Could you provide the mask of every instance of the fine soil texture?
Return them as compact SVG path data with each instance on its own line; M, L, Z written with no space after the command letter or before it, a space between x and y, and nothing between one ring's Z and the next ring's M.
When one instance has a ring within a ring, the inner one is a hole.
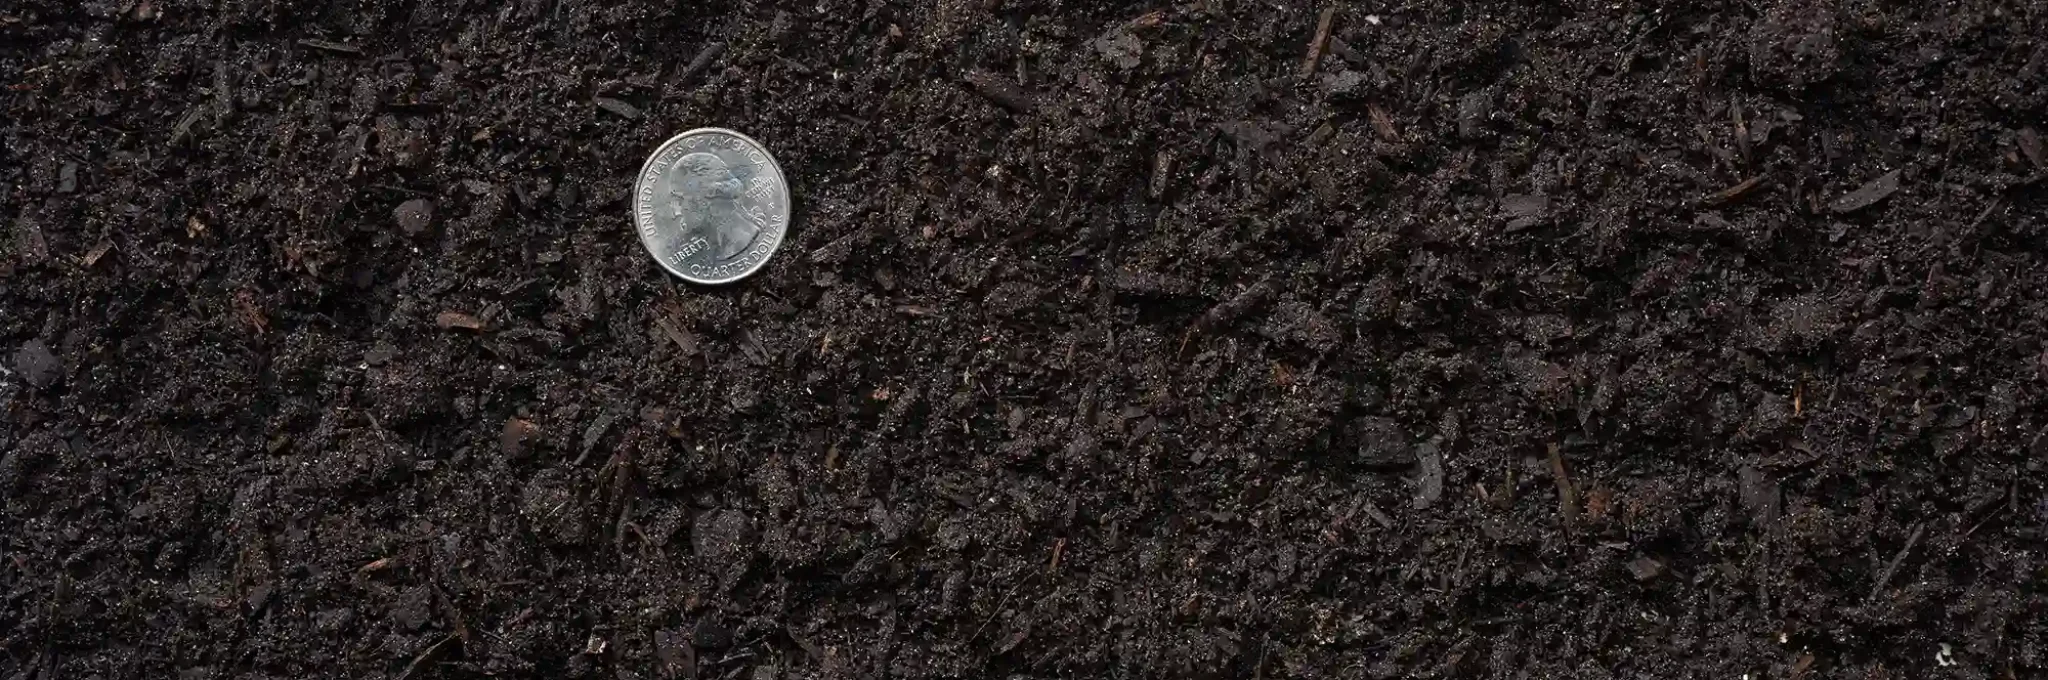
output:
M795 3L579 0L13 0L0 3L0 678L1398 678L2031 678L2048 671L2048 435L2048 7L2032 1L1645 3L846 0ZM758 138L787 170L797 210L786 244L762 272L730 287L689 286L664 274L634 236L627 193L646 155L672 134L712 125Z

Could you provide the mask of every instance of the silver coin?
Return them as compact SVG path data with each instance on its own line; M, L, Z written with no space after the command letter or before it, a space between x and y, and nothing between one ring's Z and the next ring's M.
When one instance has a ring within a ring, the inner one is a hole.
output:
M677 277L699 284L725 284L742 279L763 268L784 240L792 211L788 185L781 167L759 142L729 129L705 128L686 131L666 141L651 156L638 175L633 198L633 218L643 245L662 267Z

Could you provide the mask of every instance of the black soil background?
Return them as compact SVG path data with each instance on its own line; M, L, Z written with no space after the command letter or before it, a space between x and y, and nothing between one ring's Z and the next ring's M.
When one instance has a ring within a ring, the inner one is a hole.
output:
M0 16L0 678L1682 677L2026 678L2048 671L2044 556L2048 290L2048 9L2038 2L1350 3L1324 6L1218 0L1165 4L972 0L715 3L572 0L12 0ZM634 238L624 197L645 155L668 136L699 125L737 128L765 142L791 176L798 213L787 244L762 273L729 288L691 287L665 277Z

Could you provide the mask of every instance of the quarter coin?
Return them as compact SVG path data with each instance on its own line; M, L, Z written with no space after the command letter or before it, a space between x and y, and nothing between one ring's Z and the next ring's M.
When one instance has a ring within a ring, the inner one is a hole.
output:
M652 154L638 175L632 201L634 222L643 246L665 270L684 280L701 284L723 284L738 281L762 269L784 240L791 216L790 192L785 175L774 157L756 140L728 129L704 128L686 131L666 141Z

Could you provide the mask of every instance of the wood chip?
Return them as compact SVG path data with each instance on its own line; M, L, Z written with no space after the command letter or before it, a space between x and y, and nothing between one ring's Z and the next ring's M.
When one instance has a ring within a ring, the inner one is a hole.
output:
M48 241L36 219L26 218L16 222L15 243L20 263L26 265L38 264L50 259ZM11 266L14 262L9 258L0 258L0 262L5 262Z
M436 318L436 325L442 329L459 328L473 330L480 330L484 327L485 323L473 315L455 311L445 311L438 314Z
M1612 491L1602 488L1595 488L1585 494L1585 506L1584 515L1589 521L1598 522L1604 519L1609 509L1613 495Z
M1562 456L1560 447L1553 443L1548 446L1549 461L1554 480L1559 492L1559 510L1568 526L1576 521L1579 507L1578 494L1570 478Z
M1324 144L1334 137L1337 129L1331 123L1325 122L1316 129L1309 137L1306 141L1306 146L1312 148L1319 147Z
M509 457L516 458L523 456L525 452L525 444L532 436L538 432L538 427L532 422L515 417L507 420L501 431L500 440L501 451Z
M1148 436L1157 430L1159 425L1157 417L1148 415L1134 427L1126 446L1132 446L1142 441Z
M1339 36L1332 35L1326 48L1330 55L1338 57L1351 64L1361 64L1365 61L1358 52ZM1377 18L1369 15L1368 19Z
M1091 44L1104 60L1120 69L1127 70L1135 68L1141 64L1144 51L1143 41L1126 28L1120 26L1112 29L1093 40Z
M92 267L112 249L114 243L104 238L81 258L81 263L86 267Z
M303 39L298 41L299 45L315 49L349 55L359 55L363 53L360 48L344 43L314 39Z
M1412 508L1418 510L1427 509L1440 499L1443 493L1445 473L1443 456L1439 444L1434 441L1423 443L1415 449L1420 471L1417 492L1411 503Z
M683 84L705 71L724 51L724 44L715 42L706 45L697 53L685 68L675 79L676 83Z
M237 292L234 298L234 305L238 316L260 336L267 332L268 324L267 319L256 303L253 294L245 290Z
M1389 529L1393 527L1393 522L1391 518L1379 509L1369 500L1363 504L1363 511L1367 516L1384 529Z
M984 71L972 71L963 76L964 80L978 93L1003 107L1022 114L1032 113L1036 107L1036 98L1027 90L1003 77Z
M637 120L642 114L638 108L624 101L607 97L595 97L592 102L599 108L629 120Z
M994 653L999 656L1008 653L1016 648L1030 636L1033 631L1034 622L1027 618L1022 621L1017 630L1012 633L993 649Z
M1329 40L1336 7L1332 5L1324 8L1319 17L1316 30L1308 49L1300 73L1300 77L1307 78L1313 75L1318 66Z
M761 366L766 366L772 362L773 356L753 330L742 330L739 336L739 345L751 363Z
M1739 156L1745 167L1752 163L1752 139L1750 129L1741 102L1737 99L1731 99L1729 109Z
M1550 197L1540 194L1511 194L1504 197L1501 201L1501 209L1511 216L1519 217L1536 216L1543 214L1550 207Z
M192 130L203 116L206 110L206 106L202 104L191 107L173 126L170 138L170 144L175 146L191 137Z
M699 346L695 336L675 322L668 313L657 313L655 318L657 325L662 331L678 348L685 358L696 354Z
M585 429L579 454L579 458L585 458L593 451L611 425L620 417L620 413L614 408L605 411L589 426Z
M1647 582L1661 575L1665 570L1665 565L1658 560L1647 556L1639 556L1626 564L1626 568L1635 579L1640 582Z
M1550 208L1551 202L1549 196L1538 194L1512 194L1502 198L1500 205L1501 209L1510 219L1508 226L1509 231L1519 231L1539 224Z
M432 201L425 199L413 199L400 204L393 212L394 219L405 233L411 235L420 233L431 225L434 215L435 206Z
M1245 314L1255 309L1276 295L1279 290L1279 285L1271 276L1249 286L1231 299L1213 306L1198 319L1193 329L1196 332L1204 332L1224 327Z
M1890 196L1899 189L1900 170L1894 170L1866 183L1857 189L1844 195L1829 204L1829 210L1839 214L1850 213L1870 207Z
M1368 108L1371 123L1375 131L1384 141L1393 142L1400 142L1400 135L1393 121L1384 108L1377 104L1370 104Z
M1149 195L1156 199L1162 197L1169 186L1173 164L1173 157L1169 151L1162 150L1155 154L1149 191Z
M1915 524L1914 528L1907 540L1886 566L1875 583L1869 597L1874 602L1882 593L1884 588L1895 574L1903 562L1924 535L1925 529L1925 522Z
M1491 98L1484 92L1471 92L1462 97L1459 102L1457 124L1459 138L1469 140L1476 140L1486 132L1485 124L1491 113Z

